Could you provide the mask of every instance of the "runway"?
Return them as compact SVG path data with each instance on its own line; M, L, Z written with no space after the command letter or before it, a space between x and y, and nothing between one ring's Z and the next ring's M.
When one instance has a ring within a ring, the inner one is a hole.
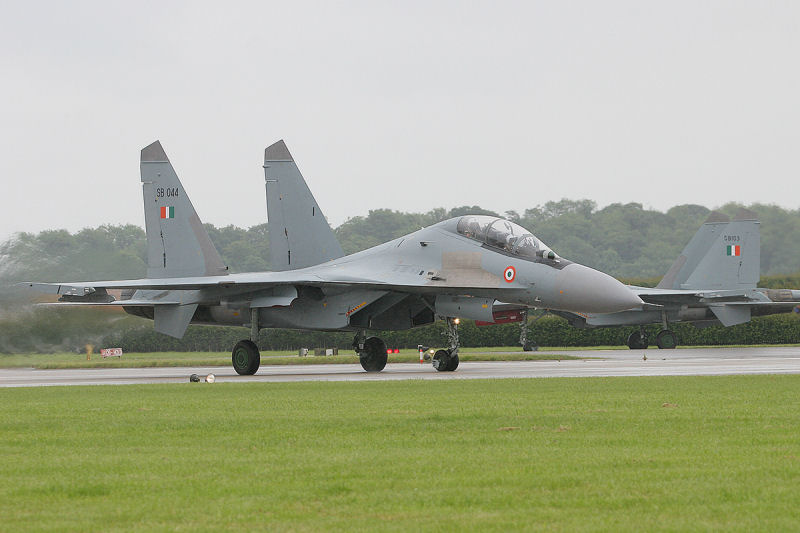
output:
M28 368L0 369L0 387L20 387L74 385L110 385L172 383L188 383L190 374L206 375L213 372L217 383L324 381L367 381L517 378L572 377L725 375L742 374L800 374L800 347L758 347L754 348L735 348L652 350L556 351L548 353L587 357L592 359L555 361L462 362L456 372L436 372L430 364L389 363L384 371L377 373L365 373L358 364L290 365L262 365L255 376L239 376L229 367L182 367L38 370Z

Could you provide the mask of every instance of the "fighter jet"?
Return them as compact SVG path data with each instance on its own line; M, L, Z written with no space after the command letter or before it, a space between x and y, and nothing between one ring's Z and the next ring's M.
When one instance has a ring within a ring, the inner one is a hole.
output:
M713 212L690 241L655 288L629 286L630 290L647 303L639 309L613 313L578 313L558 311L553 312L566 318L576 327L640 326L639 331L631 333L626 342L631 349L646 349L650 341L643 327L648 324L661 324L662 328L655 340L658 348L669 349L677 347L677 336L668 328L671 323L688 322L700 327L721 324L726 327L748 322L752 317L793 311L800 312L800 290L757 288L760 270L760 225L754 212L742 208L732 219L722 213Z
M46 283L26 282L33 289L59 296L57 304L120 306L128 313L154 320L154 330L180 339L190 324L245 326L250 329L249 338L239 341L232 350L232 365L239 375L254 374L260 366L260 354L255 342L263 327L355 332L354 347L366 372L382 371L388 361L385 343L376 336L366 336L369 330L401 330L429 324L438 318L447 319L451 346L437 351L431 361L437 371L455 371L459 362L456 317L492 321L494 301L575 313L610 313L640 307L644 302L615 278L561 257L523 227L502 218L477 215L450 219L363 251L345 256L283 140L266 148L264 159L272 272L231 274L222 262L159 141L142 149L140 164L145 216L148 267L145 279ZM118 300L108 291L122 290Z

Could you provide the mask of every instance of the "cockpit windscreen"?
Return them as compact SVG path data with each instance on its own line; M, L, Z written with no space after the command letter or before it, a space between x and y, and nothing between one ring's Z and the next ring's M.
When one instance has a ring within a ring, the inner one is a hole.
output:
M519 225L504 219L490 216L475 215L462 217L457 224L457 232L465 236L480 241L488 245L525 258L532 259L543 256L542 252L553 253L536 238L536 237Z

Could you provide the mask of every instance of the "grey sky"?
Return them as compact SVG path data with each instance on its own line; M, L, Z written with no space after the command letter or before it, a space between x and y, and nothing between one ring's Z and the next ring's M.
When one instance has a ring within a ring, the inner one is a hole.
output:
M413 212L474 203L497 211L522 210L551 200L589 198L601 204L635 201L660 210L689 201L713 207L731 201L774 203L797 210L800 168L800 2L284 2L4 2L0 31L0 124L2 198L0 240L16 232L66 227L71 230L108 223L143 223L138 166L139 149L160 138L203 221L248 227L266 220L261 160L264 146L285 138L319 203L334 225L379 206Z

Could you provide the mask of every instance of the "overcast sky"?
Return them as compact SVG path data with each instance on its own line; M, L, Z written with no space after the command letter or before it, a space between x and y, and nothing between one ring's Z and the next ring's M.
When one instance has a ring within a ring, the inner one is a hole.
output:
M231 2L3 2L0 36L1 241L15 232L59 228L73 230L109 223L143 224L138 162L140 148L159 138L203 221L247 227L266 221L262 160L264 146L284 138L332 225L375 208L416 211L475 204L498 211L521 210L552 200L590 198L602 206L615 202L636 202L661 210L686 202L716 207L729 201L773 203L798 210L800 201L800 2L640 2Z

